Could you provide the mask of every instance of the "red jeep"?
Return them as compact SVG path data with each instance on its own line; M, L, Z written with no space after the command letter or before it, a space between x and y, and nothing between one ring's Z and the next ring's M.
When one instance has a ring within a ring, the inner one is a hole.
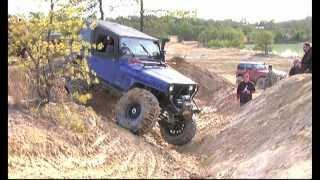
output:
M237 67L236 76L236 82L237 84L243 80L243 77L244 73L248 71L249 73L250 81L254 82L257 89L261 89L263 87L265 79L267 75L268 71L268 65L264 63L258 62L240 62ZM279 79L285 78L286 74L285 72L273 69L273 72L277 74L279 77Z

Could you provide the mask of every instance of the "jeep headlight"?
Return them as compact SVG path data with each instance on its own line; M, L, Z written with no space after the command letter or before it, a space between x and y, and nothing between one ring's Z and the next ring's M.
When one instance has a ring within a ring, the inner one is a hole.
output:
M194 87L192 86L194 85L189 85L189 91L192 91Z
M170 85L169 88L169 92L172 92L174 89L174 85Z

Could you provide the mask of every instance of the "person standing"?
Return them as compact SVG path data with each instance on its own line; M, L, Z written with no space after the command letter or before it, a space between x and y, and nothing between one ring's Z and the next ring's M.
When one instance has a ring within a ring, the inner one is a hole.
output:
M268 71L264 84L264 88L262 89L265 89L272 86L276 83L277 79L277 75L273 72L272 67L272 65L269 65L268 67Z
M252 100L252 95L255 91L254 83L249 80L249 74L247 71L244 75L244 80L241 82L239 84L237 88L237 99L241 100L240 101L240 106L244 105L245 104L251 100Z
M305 44L304 42L303 49L305 53L301 61L301 70L302 72L300 73L312 73L312 48L310 43L306 42Z
M289 76L293 76L293 75L301 73L301 63L297 58L295 61L294 59L293 65L289 72Z

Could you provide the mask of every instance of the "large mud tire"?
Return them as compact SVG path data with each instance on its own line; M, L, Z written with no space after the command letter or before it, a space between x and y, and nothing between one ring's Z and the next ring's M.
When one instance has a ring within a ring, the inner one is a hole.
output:
M256 89L264 89L266 84L265 85L266 81L266 78L265 77L261 77L259 78L258 78L255 85L256 87Z
M121 97L116 106L116 120L118 125L129 130L133 133L139 135L144 134L148 132L153 128L159 117L160 111L159 103L156 97L150 92L146 90L138 88L134 88Z
M173 126L168 123L169 122L163 121L159 121L160 128L160 132L165 141L170 144L177 145L184 145L188 143L192 140L196 133L196 124L194 120L192 119L188 120L182 120L178 122L174 125ZM175 133L175 131L178 131L178 133ZM183 126L183 128L180 127Z

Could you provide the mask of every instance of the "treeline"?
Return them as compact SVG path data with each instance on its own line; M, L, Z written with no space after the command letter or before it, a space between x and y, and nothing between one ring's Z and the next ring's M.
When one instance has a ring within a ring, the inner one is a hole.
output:
M144 32L153 36L160 37L167 37L170 35L177 35L179 40L195 40L201 42L204 46L213 47L237 47L242 48L246 44L250 44L255 43L256 35L263 31L271 33L272 42L277 43L295 43L312 40L312 18L308 17L302 20L294 20L285 22L277 23L273 21L264 21L254 24L250 24L243 21L242 22L238 22L230 20L217 21L213 20L205 20L192 17L185 17L165 16L159 17L152 15L148 15L144 17ZM130 17L119 17L115 19L108 19L119 23L139 29L140 25L140 17L136 16L132 16Z

